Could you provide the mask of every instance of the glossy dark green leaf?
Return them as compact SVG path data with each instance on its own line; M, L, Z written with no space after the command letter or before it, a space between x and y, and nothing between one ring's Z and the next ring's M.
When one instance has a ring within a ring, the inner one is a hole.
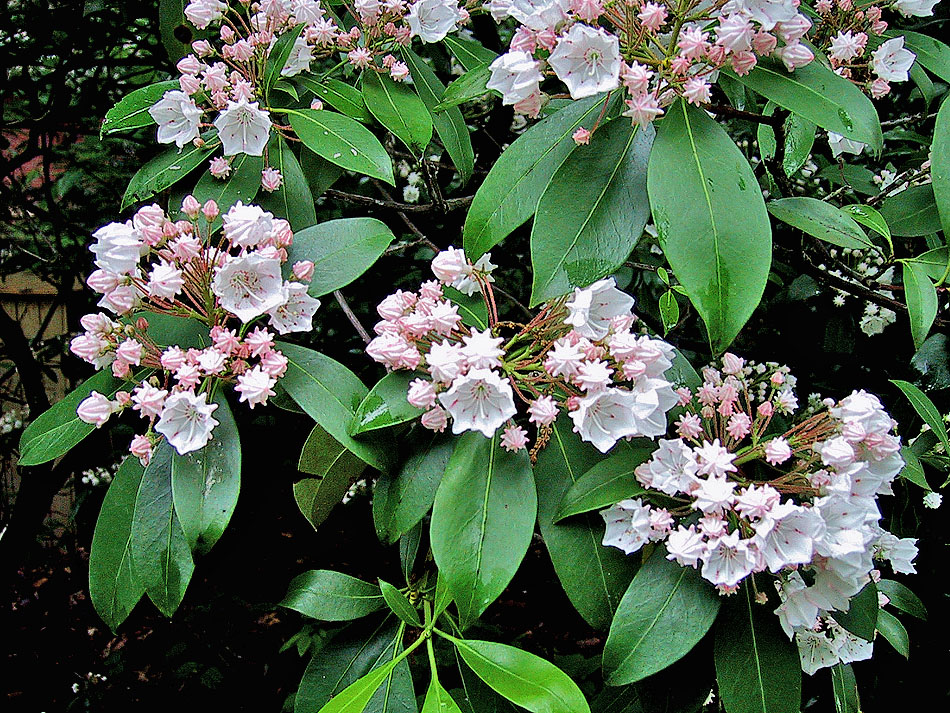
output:
M491 76L491 71L487 62L479 65L468 71L447 86L441 100L435 107L436 112L443 111L483 96L490 92L486 85Z
M222 225L222 215L240 200L245 206L253 202L261 187L261 178L264 162L262 156L251 156L242 153L231 157L231 173L227 178L221 179L215 178L208 170L202 174L191 193L202 204L213 199L220 209L220 214L213 223L214 229ZM169 208L176 210L180 209L180 204Z
M900 237L919 237L936 233L942 229L940 218L935 200L934 188L932 184L911 186L900 192L885 199L880 211L890 228L892 235Z
M123 463L109 487L97 520L89 555L89 589L91 602L96 611L114 633L144 594L144 587L136 578L133 568L131 550L131 530L136 497L144 470L136 458L129 456Z
M902 278L909 317L912 337L915 349L919 349L927 337L936 318L938 307L938 298L936 289L925 268L917 262L911 261L903 261Z
M413 82L420 97L429 112L435 131L458 171L463 185L471 178L474 168L474 151L468 129L461 111L456 107L440 112L434 109L442 101L445 90L444 86L425 62L409 48L403 48L402 54L409 67Z
M454 639L453 641L466 664L491 688L517 705L533 713L589 713L590 708L582 692L570 677L551 663L535 655L517 648L496 642Z
M841 208L842 211L849 216L856 222L875 231L885 238L893 254L893 246L891 233L886 221L877 209L863 204L852 204Z
M314 264L314 273L307 292L316 298L346 286L359 277L375 263L395 238L390 229L378 219L367 217L359 217L330 220L305 229L295 234L293 243L288 249L288 264L301 260L311 260Z
M463 233L464 249L469 258L474 260L497 244L534 214L538 202L553 174L577 146L571 136L579 126L591 128L599 115L606 99L599 95L572 103L526 131L502 153L477 191L466 218Z
M93 425L82 422L75 413L79 405L93 390L111 398L127 383L114 377L108 368L95 374L30 423L22 433L19 444L20 456L18 463L21 467L37 465L51 461L66 453L95 430Z
M270 142L268 152L268 164L280 171L283 179L281 186L275 192L263 193L257 201L264 209L272 211L276 216L288 220L296 234L308 227L315 225L317 221L313 194L299 162L284 139L275 133Z
M447 35L443 41L465 70L470 70L482 64L492 62L498 55L485 47L475 39L458 35Z
M132 523L130 548L135 576L144 587L149 598L165 616L171 617L181 603L194 570L192 555L182 526L175 511L172 488L172 458L175 449L163 440L156 448L149 465L145 470L136 497L134 514Z
M311 570L297 576L290 582L287 592L280 605L297 611L311 618L326 621L347 621L365 616L385 606L385 602L378 586L339 572L327 570Z
M300 165L313 197L318 198L340 178L346 172L341 167L324 159L304 146L301 150L300 159Z
M295 483L293 487L294 497L300 511L315 529L320 526L329 515L332 509L341 502L350 485L366 469L366 463L355 455L320 426L315 425L303 447L298 464L298 469L316 477L303 479Z
M473 295L466 295L450 287L443 287L443 296L459 308L459 314L462 318L462 322L467 325L476 327L480 330L487 329L489 324L488 315L488 309L482 294L476 291Z
M363 97L367 107L377 120L400 140L410 152L417 156L421 156L432 137L433 123L428 110L423 102L413 89L407 84L396 82L388 76L372 70L365 70L362 75L361 85Z
M211 439L204 448L184 455L174 453L172 459L172 489L176 513L191 550L206 554L220 538L228 524L237 502L241 483L241 446L236 423L223 393L219 391L210 399L219 406L213 414L219 425L215 427Z
M559 580L571 602L584 619L597 629L606 630L623 594L637 570L638 561L623 554L620 550L603 546L604 522L597 514L584 515L554 524L555 514L564 496L585 472L605 459L591 444L582 442L572 430L572 421L563 413L555 423L548 445L539 453L535 469L535 477L538 494L538 522L544 542Z
M879 608L876 586L872 580L860 592L851 599L848 612L834 611L830 614L842 627L859 637L872 642L876 626Z
M713 352L722 352L733 341L760 301L768 278L771 262L771 228L760 188L750 166L729 135L703 111L689 106L682 99L671 106L659 127L649 163L648 188L653 216L664 252L676 276L705 323Z
M948 274L948 249L945 245L944 247L935 248L915 257L910 260L918 264L929 278L935 282L940 280L946 274Z
M918 414L937 436L945 448L945 452L950 453L950 443L945 424L939 411L929 397L913 384L902 380L890 380L893 384L899 388L912 405Z
M392 161L386 150L375 136L359 122L347 116L326 110L294 110L289 116L291 125L298 137L308 148L327 160L345 169L376 178L395 186Z
M373 122L373 117L366 106L361 93L353 87L341 81L334 79L326 79L321 81L312 75L306 74L300 74L294 78L299 83L332 108L363 123L369 123Z
M398 543L400 562L404 580L408 585L412 580L413 574L423 534L423 526L421 522L411 528L399 538ZM376 497L374 488L374 502Z
M892 645L897 652L906 658L909 658L910 650L910 643L909 636L904 626L896 617L885 610L881 610L878 614L877 627L878 632Z
M455 441L448 437L427 432L418 435L411 441L412 453L395 474L384 474L377 480L373 502L373 515L377 533L381 541L388 543L394 542L420 522L432 506L438 487L455 446Z
M890 606L925 621L928 617L927 610L922 601L906 586L894 580L882 579L877 584L878 591L888 597Z
M404 594L391 584L380 579L379 586L383 597L388 607L403 621L412 626L420 627L422 623L419 616L419 612L410 603Z
M419 376L415 372L395 371L387 374L375 384L357 408L353 420L349 425L349 433L355 436L362 433L388 427L409 421L421 415L425 411L408 404L407 397L409 383Z
M668 560L664 548L658 548L645 562L630 584L620 603L610 629L603 656L603 663L607 685L624 685L638 681L666 668L687 654L707 633L717 616L720 606L720 599L714 588L693 569Z
M824 201L808 197L792 197L771 201L766 205L770 214L779 220L823 241L843 247L864 250L874 247L857 222L836 207Z
M748 578L734 596L724 599L721 614L716 625L714 655L719 694L727 713L798 713L801 706L801 665L796 645L784 634L771 607L757 604Z
M816 124L794 113L789 113L783 123L784 143L782 155L782 169L786 176L792 176L805 165L811 153L816 136ZM763 123L758 125L757 132L757 138L761 157L767 161L772 159L776 154L777 149L775 133L771 126ZM771 116L778 106L769 101L762 113Z
M861 713L861 708L855 676L850 665L838 663L831 668L831 674L836 713Z
M636 479L634 472L639 465L649 460L655 448L651 445L642 447L623 448L609 458L596 464L577 479L565 494L558 507L554 521L559 521L571 516L608 507L622 500L637 497L646 492Z
M533 271L531 306L570 292L573 287L584 287L616 271L628 257L639 240L650 214L646 185L647 166L655 132L651 126L640 130L621 117L598 128L587 146L578 146L558 168L539 201L531 235L531 255Z
M173 64L192 51L191 44L194 40L208 36L208 31L199 31L184 17L184 8L190 0L159 0L158 17L161 40Z
M476 432L468 432L459 437L435 497L430 528L431 548L440 573L444 575L458 610L460 628L467 628L498 597L514 576L530 544L537 512L537 499L529 458L525 451L510 453L500 447L497 433L491 440Z
M139 88L133 91L124 97L108 111L100 129L100 137L131 130L150 125L155 123L148 110L163 97L166 92L179 89L179 81L165 81Z
M138 202L144 201L178 182L204 163L216 151L220 144L215 130L210 130L203 135L204 144L200 149L189 143L180 149L176 146L167 147L145 164L134 174L126 190L121 203L122 210Z
M295 42L302 32L306 25L300 24L280 34L270 49L263 76L263 90L267 93L281 77L281 73L290 57Z
M950 82L950 47L944 43L927 35L909 31L902 29L893 32L894 36L900 35L904 37L904 44L906 48L916 54L918 63L946 82Z
M750 73L741 77L728 70L724 73L780 106L801 116L818 126L846 137L869 145L874 152L880 152L883 144L883 136L876 109L870 99L856 86L817 61L789 73L778 60L762 59Z

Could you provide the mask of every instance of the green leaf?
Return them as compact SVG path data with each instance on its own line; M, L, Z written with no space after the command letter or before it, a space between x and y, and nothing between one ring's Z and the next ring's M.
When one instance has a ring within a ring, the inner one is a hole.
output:
M432 506L436 492L455 445L454 439L426 432L417 435L412 444L411 454L395 474L382 474L376 484L373 500L373 517L378 537L385 543L393 543L419 523Z
M213 414L219 425L214 428L212 438L204 448L184 455L174 453L172 457L171 474L175 511L190 548L202 554L207 553L220 538L228 524L237 502L241 480L241 446L236 424L224 394L220 390L211 400L219 406Z
M555 524L555 514L564 496L585 472L604 459L602 454L572 431L573 424L566 414L562 414L555 423L549 444L538 454L535 477L538 494L538 521L542 537L559 580L574 607L592 627L606 631L623 594L637 570L638 561L623 554L619 549L602 546L604 522L598 515L585 515Z
M472 295L466 295L451 287L443 287L443 296L459 308L459 313L462 318L462 322L468 326L474 326L481 330L487 329L489 325L487 305L484 298L480 292L476 292Z
M930 155L931 159L931 168L932 186L939 217L946 241L950 239L950 104L943 100L937 115ZM948 57L948 65L950 65L950 48L945 47ZM950 74L950 66L948 66L948 74Z
M893 246L891 233L886 221L882 215L873 207L861 204L851 204L840 209L858 223L875 231L885 238L888 243L893 255Z
M892 235L899 237L919 237L936 233L942 229L940 218L935 200L934 185L911 186L899 193L884 200L880 211L890 228Z
M921 461L916 453L911 448L903 447L899 450L904 461L904 465L900 472L900 477L910 481L927 491L931 490L926 478Z
M314 202L314 197L300 164L285 140L275 133L270 142L268 150L269 164L281 172L283 183L276 191L262 194L258 201L262 207L273 212L279 217L287 219L296 234L308 227L315 225L317 221Z
M799 713L801 702L801 667L797 648L785 635L770 607L757 604L748 579L741 585L738 594L723 600L722 613L717 622L715 634L714 657L720 697L727 713Z
M853 634L868 641L872 641L876 627L879 608L877 593L877 588L872 580L856 595L851 599L848 611L844 612L838 611L831 612L831 616L844 628Z
M936 318L938 307L938 298L936 289L925 268L917 262L911 261L903 261L902 277L910 322L911 332L915 349L919 349L925 341Z
M564 672L549 662L533 654L514 647L499 643L475 640L462 640L452 638L453 642L467 665L489 686L507 699L533 713L589 713L590 708L581 690Z
M627 258L639 240L650 214L649 202L646 190L646 171L655 132L652 127L637 129L624 119L616 119L599 128L593 135L588 145L576 148L558 168L539 201L531 235L531 257L534 277L530 302L532 306L567 293L574 287L584 287L617 270Z
M918 414L937 436L943 445L946 453L950 453L950 439L940 412L930 399L916 386L906 381L900 380L890 380L893 384L899 388L910 402Z
M890 605L904 612L925 621L928 617L927 609L919 598L906 586L894 580L882 579L877 584L878 591L888 597Z
M950 82L950 47L938 40L923 34L900 29L886 34L896 36L904 36L904 46L916 54L918 63L946 82Z
M290 582L287 593L279 605L293 609L311 618L326 621L347 621L365 616L385 606L385 602L378 586L339 572L327 570L311 570L297 576Z
M791 176L801 169L807 161L811 153L815 139L817 127L814 123L794 113L789 113L783 124L783 130L785 141L783 152L782 169L786 176ZM761 157L765 160L771 160L776 154L777 148L774 130L767 124L759 124L757 130L757 137ZM773 115L777 105L769 101L762 113L769 116Z
M135 576L143 586L148 597L165 616L171 617L181 603L194 570L192 555L182 526L175 511L172 488L172 459L175 449L166 441L162 441L156 448L149 465L145 470L136 497L132 523L130 548Z
M398 545L400 560L404 581L408 584L412 581L412 577L422 538L423 532L423 526L421 522L415 525L399 538ZM374 501L375 499L375 488L374 490Z
M164 81L137 89L124 97L108 111L100 129L100 137L144 127L155 123L148 110L163 97L166 92L179 89L179 81Z
M184 7L190 0L159 0L158 18L161 40L173 64L192 51L191 44L194 40L210 36L207 31L199 31L184 17Z
M231 173L226 179L217 179L208 171L204 172L191 192L200 204L213 199L217 204L221 213L212 224L215 229L221 226L223 214L239 201L246 205L253 202L261 187L261 178L264 165L263 157L238 154L231 158ZM170 206L171 210L179 210L181 204Z
M92 376L29 424L22 433L19 444L20 457L18 463L21 467L37 465L48 462L65 454L95 430L95 426L85 423L78 418L76 411L79 405L94 390L110 398L125 385L124 381L114 377L109 369L105 369Z
M437 577L433 605L433 621L437 620L440 615L444 612L452 600L452 596L449 590L444 576L438 573Z
M412 626L420 627L422 625L418 612L408 600L403 593L399 591L396 587L380 578L379 585L383 598L390 609L403 621Z
M300 159L300 165L313 197L316 198L320 196L336 182L345 172L342 168L324 159L304 146L301 150Z
M318 352L290 343L279 342L277 347L289 360L288 369L281 382L288 394L321 426L335 439L363 461L383 472L388 469L391 457L391 440L381 437L370 440L356 441L346 433L346 425L352 421L356 407L368 392L366 388L352 372L334 360Z
M344 114L363 123L369 123L373 122L373 117L366 106L362 94L355 88L341 81L334 79L318 80L313 75L307 74L296 75L295 80L331 107Z
M376 178L395 185L391 158L377 138L359 122L347 116L326 110L300 109L289 112L290 124L300 140L310 149L325 159L345 169Z
M136 458L130 456L125 459L108 489L99 514L92 541L89 560L89 580L90 598L94 609L114 633L144 594L144 587L137 579L133 570L131 551L131 530L136 497L144 470Z
M464 250L469 258L474 260L497 244L534 214L538 202L553 174L576 147L571 135L579 127L591 128L599 115L605 100L603 94L572 103L528 129L501 154L475 195L466 218L463 233Z
M361 82L362 94L367 107L379 122L392 133L417 157L421 156L432 137L433 124L426 106L409 85L396 82L389 77L373 70L364 70Z
M770 214L779 220L823 241L842 247L864 250L874 247L860 226L850 217L842 211L826 202L808 197L792 197L771 201L766 205Z
M856 86L817 61L788 73L780 62L763 58L749 74L739 77L732 71L724 70L724 74L736 80L780 106L827 130L835 132L853 140L868 144L875 153L879 153L883 145L883 135L875 107L869 98Z
M340 503L350 485L366 469L366 464L328 433L320 425L315 425L303 447L298 464L298 470L318 477L302 479L293 485L294 497L300 511L315 529L324 522L334 507Z
M652 445L628 448L596 464L582 475L571 487L564 496L557 510L555 517L556 522L571 516L611 506L622 500L639 496L645 492L643 488L637 481L634 474L635 469L650 458L655 449Z
M409 421L421 415L424 411L411 405L407 401L408 384L417 377L417 373L404 371L395 371L387 374L375 384L357 408L353 419L349 426L349 433L354 436L370 431L388 427Z
M661 295L658 306L663 324L665 334L675 327L679 321L680 314L679 305L677 301L673 290L669 290Z
M270 50L267 60L263 78L263 89L266 95L274 85L281 77L281 72L285 67L293 49L294 43L304 29L305 24L300 24L280 34Z
M170 187L188 175L204 162L220 146L215 129L202 136L205 143L200 149L189 143L180 149L176 146L166 148L140 168L132 178L122 199L121 206L122 210L136 203L141 202Z
M486 85L491 76L490 63L484 63L473 68L449 84L444 93L441 101L436 105L435 110L440 112L478 98L490 92Z
M330 220L305 229L295 234L293 243L288 249L288 265L300 260L311 260L314 264L314 275L310 282L308 293L317 298L344 287L359 277L376 262L395 238L390 229L378 219L366 217Z
M948 248L944 245L943 247L935 248L906 261L911 261L922 267L926 275L935 282L940 280L948 270Z
M458 705L445 689L441 685L437 679L433 677L430 682L423 705L422 713L462 713Z
M855 676L850 665L838 663L831 668L831 674L836 713L861 713L861 709Z
M498 597L514 576L530 544L537 510L537 501L529 458L525 451L510 453L499 446L497 433L491 440L476 432L467 432L458 439L435 497L430 528L431 545L436 564L445 578L458 610L460 628L467 628Z
M659 232L661 245L673 271L705 323L712 349L716 354L724 351L735 338L760 301L767 281L771 262L771 228L760 189L750 166L729 135L702 110L690 107L682 99L670 107L659 127L649 163L648 186L654 221Z
M445 90L444 86L425 62L409 48L403 48L402 54L409 67L414 84L430 115L433 126L440 140L453 162L460 175L462 186L468 182L474 172L474 153L469 132L462 113L456 106L443 112L436 112L435 107L442 101Z
M320 709L319 713L362 713L368 705L379 687L389 675L396 665L393 660L386 664L373 670L349 686Z
M481 44L477 40L459 35L447 35L443 41L465 70L470 70L484 63L491 63L498 55Z
M910 650L910 643L908 634L905 628L902 624L896 617L885 610L881 610L878 614L877 627L878 632L892 645L897 652L906 658L909 658Z
M610 629L603 655L603 664L607 684L613 686L633 683L664 669L684 656L703 638L714 622L720 607L720 598L712 587L693 569L668 560L664 549L658 548L645 562L630 584L620 603Z

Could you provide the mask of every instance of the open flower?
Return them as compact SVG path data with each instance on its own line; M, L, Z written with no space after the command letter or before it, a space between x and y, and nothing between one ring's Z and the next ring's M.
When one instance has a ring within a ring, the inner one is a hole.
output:
M157 139L160 143L175 143L178 147L182 147L199 136L199 130L202 111L196 105L193 99L183 91L176 90L165 93L162 98L147 111L158 126Z
M509 383L495 372L488 369L476 368L471 370L466 374L455 378L449 390L439 395L439 401L453 418L452 432L458 434L470 430L478 430L487 437L491 437L499 427L516 413L512 389Z
M269 112L260 109L258 102L249 102L245 97L238 101L229 101L226 108L214 121L214 125L218 130L218 135L223 145L223 152L225 156L243 153L254 156L261 156L268 142L272 123L269 117Z
M212 290L219 300L222 307L235 315L245 323L285 303L287 298L283 291L283 284L279 260L256 253L250 253L245 256L231 259L223 267L216 269L212 284Z
M162 415L155 427L156 431L165 436L170 444L182 455L203 448L209 441L212 431L220 423L211 416L218 407L216 403L207 404L207 393L197 395L191 391L181 391L166 398Z
M634 298L616 288L615 280L611 277L596 282L584 289L576 288L573 297L566 303L569 313L566 323L572 325L577 333L592 340L599 340L606 336L610 327L611 320L616 317L629 314L634 304Z
M578 23L573 26L558 42L548 61L555 73L567 86L572 98L576 100L616 88L619 84L621 61L618 37L600 28L595 29L586 25Z

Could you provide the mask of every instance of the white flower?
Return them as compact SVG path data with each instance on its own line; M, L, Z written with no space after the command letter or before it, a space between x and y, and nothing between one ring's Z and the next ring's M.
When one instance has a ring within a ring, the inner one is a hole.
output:
M223 152L226 156L244 153L254 156L261 156L269 138L270 129L272 124L268 112L260 109L258 102L249 102L245 97L237 102L229 101L226 109L213 121L223 145Z
M283 284L279 260L256 253L250 253L245 256L231 259L222 267L216 269L212 284L212 291L218 297L222 307L246 322L286 302L286 296L282 290Z
M210 415L219 407L216 403L207 404L207 393L196 395L191 391L183 391L171 395L166 399L161 418L156 425L155 430L165 436L170 444L182 455L203 448L210 439L212 430L220 423Z
M534 60L526 51L512 50L496 58L490 65L491 76L485 87L501 93L504 105L512 105L529 98L535 93L539 91L539 83L542 77L539 67L540 63Z
M704 556L706 549L706 544L701 533L697 532L694 526L690 524L689 528L679 527L668 535L666 545L668 553L667 559L675 561L684 566L696 567L699 560Z
M817 632L803 628L796 631L795 637L799 652L802 670L811 676L819 669L832 666L839 662L838 654L833 642L824 631Z
M96 241L89 249L96 255L95 264L100 268L116 275L131 275L135 270L141 256L149 249L141 233L133 225L131 221L123 223L111 223L100 228L92 234Z
M866 144L848 139L842 135L829 131L828 134L828 141L832 151L833 157L836 158L843 153L850 153L856 155L860 155L866 146Z
M831 42L829 55L834 59L844 62L858 56L862 50L862 44L857 35L850 31L845 32L841 31L833 38Z
M869 659L873 653L873 642L858 637L837 624L833 619L828 619L827 623L829 630L833 635L833 644L840 661L845 664Z
M272 213L266 211L255 205L244 205L240 200L222 217L224 234L233 245L239 247L254 247L269 236L274 226L274 217Z
M672 388L671 384L665 380L646 377L639 377L632 390L635 397L634 417L637 424L638 435L654 438L665 434L667 430L667 414L678 402L678 398Z
M571 412L570 416L574 423L574 431L580 434L582 440L592 443L602 453L608 452L620 438L640 435L637 414L638 406L636 402L636 395L626 390L615 388L609 388L593 393L579 400L577 409Z
M537 31L553 28L567 18L567 11L570 6L569 0L513 0L504 4L495 0L491 11L493 15L503 12L503 8L507 10L507 16L513 17L530 29ZM502 7L495 9L498 4Z
M276 379L264 371L259 365L237 377L238 384L234 388L240 395L239 402L247 402L252 410L257 404L266 404L268 397L277 395L272 388L276 384Z
M618 37L600 28L595 29L579 23L572 26L570 30L560 38L557 45L548 58L548 62L559 79L567 85L572 98L576 100L616 88L619 84L619 77L621 62Z
M908 17L912 16L917 17L925 17L933 15L933 7L941 0L897 0L893 7L898 10L903 16Z
M313 24L324 17L325 11L317 0L294 0L293 7L293 12L296 24Z
M735 501L734 491L737 484L722 477L711 476L699 482L699 486L692 494L695 499L692 504L693 508L698 509L705 513L721 513L732 505Z
M814 541L824 533L824 522L817 511L787 502L774 506L766 517L755 526L756 535L754 540L765 560L766 564L773 573L788 565L811 563L814 547Z
M738 530L715 540L710 544L703 560L704 564L701 570L702 576L715 585L734 586L751 573L755 565L755 557L749 546L749 541L740 539Z
M490 273L498 266L490 262L491 253L485 253L475 261L475 263L466 269L461 276L452 283L451 287L468 296L482 291L482 287L479 281L476 277L487 283L493 283L494 279Z
M923 497L923 505L929 509L936 509L940 507L942 503L942 494L932 491L927 493Z
M635 473L638 481L646 487L654 489L672 496L682 492L688 492L691 486L699 483L696 477L698 462L694 453L681 439L660 439L650 461L637 467Z
M147 287L150 296L172 300L182 289L184 282L182 271L164 260L160 260L154 266L150 274Z
M504 351L500 346L504 340L500 337L492 337L491 330L487 329L481 332L474 330L470 336L463 337L464 345L461 352L469 366L473 368L488 368L500 366L501 362L500 357L504 355Z
M309 70L313 53L312 48L303 37L298 37L295 41L292 49L286 63L280 73L283 76L295 76L301 72Z
M905 574L913 574L917 572L913 564L918 552L915 538L899 538L891 533L884 531L875 544L881 557L889 561L893 570L898 573Z
M184 8L184 13L188 20L199 29L206 29L211 22L221 19L224 13L227 9L227 4L219 0L191 0L188 6Z
M502 424L516 414L517 410L513 400L513 391L508 381L489 369L481 369L475 368L454 380L450 389L438 396L443 407L453 416L452 433L457 434L470 430L477 430L490 438Z
M725 477L727 473L737 471L736 467L733 463L735 455L728 452L726 448L722 447L718 438L711 443L704 441L702 446L695 449L700 465L698 472L702 474L707 474L713 477Z
M732 0L722 7L722 14L739 13L746 15L760 24L762 30L769 31L773 29L777 23L790 21L797 13L798 3L793 0Z
M319 300L312 297L307 293L307 286L299 282L292 282L288 281L283 284L282 293L285 301L267 311L270 318L270 324L281 334L312 330L312 317L321 304Z
M599 511L606 524L605 534L602 542L603 546L612 546L620 549L629 555L639 550L648 543L651 535L650 508L644 505L640 498L623 500L610 508Z
M196 105L193 99L181 90L167 91L159 101L149 108L148 113L158 126L157 139L160 143L175 143L179 148L198 137L202 111Z
M461 373L465 360L461 346L449 343L446 339L440 344L433 343L426 357L426 362L433 378L436 382L447 384L451 382Z
M634 304L634 298L616 288L614 278L610 277L596 282L584 289L576 288L573 296L566 305L570 313L564 323L571 325L578 334L593 340L603 339L608 333L611 321L614 317L629 314Z
M908 73L917 56L911 51L904 49L904 38L900 36L889 40L881 44L872 54L872 64L873 70L878 76L887 81L903 82L908 80Z
M462 15L455 0L418 0L411 5L406 20L413 36L418 36L424 43L434 43L443 40L447 34L456 30Z
M747 17L740 14L733 14L720 19L719 24L716 29L718 43L734 53L750 49L752 38L755 33L755 29Z

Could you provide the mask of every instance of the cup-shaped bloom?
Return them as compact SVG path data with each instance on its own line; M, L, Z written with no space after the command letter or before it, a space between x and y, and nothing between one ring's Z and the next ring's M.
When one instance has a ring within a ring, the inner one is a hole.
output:
M418 36L424 43L434 43L443 40L448 33L455 31L462 16L456 0L418 0L412 4L406 19L412 36Z
M573 326L575 331L580 335L596 341L606 336L609 330L611 321L614 317L629 314L634 304L634 298L617 289L614 279L610 277L596 282L584 289L576 288L573 296L566 304L570 314L564 322Z
M99 228L92 234L96 241L90 248L96 258L94 262L99 268L115 275L131 275L135 270L141 257L149 248L146 244L139 230L134 227L131 221L123 223L114 222Z
M574 423L574 429L584 441L590 442L602 453L608 452L620 438L639 435L638 420L636 416L636 395L629 391L617 388L605 388L578 400L578 408L569 414Z
M283 285L279 260L256 253L250 253L244 256L231 259L222 267L217 269L212 284L212 290L219 300L222 307L235 315L245 323L285 303L287 298L282 289Z
M497 373L488 369L471 369L467 374L457 377L449 390L439 395L439 401L453 418L452 431L456 435L469 430L478 430L487 437L491 437L499 427L516 414L511 385Z
M284 282L282 290L285 299L283 303L269 310L270 324L279 334L286 334L292 332L309 331L312 327L312 319L321 302L307 294L307 286L300 282Z
M246 98L239 101L231 101L214 122L223 145L223 153L227 156L242 153L255 156L261 156L268 141L272 123L269 117L269 112L260 109L258 102L249 102Z
M158 126L157 139L160 143L175 143L178 147L182 147L199 136L199 130L202 111L197 107L193 99L183 91L173 90L165 93L159 101L149 108L148 113Z
M167 397L161 417L155 427L156 431L165 436L170 444L182 455L203 448L209 440L212 432L219 422L212 417L212 413L219 407L216 403L207 404L207 394L203 393L198 395L191 391L182 391Z
M600 28L595 29L589 26L579 23L574 25L560 40L547 60L558 77L567 86L572 98L576 100L616 88L619 84L621 61L618 37Z

